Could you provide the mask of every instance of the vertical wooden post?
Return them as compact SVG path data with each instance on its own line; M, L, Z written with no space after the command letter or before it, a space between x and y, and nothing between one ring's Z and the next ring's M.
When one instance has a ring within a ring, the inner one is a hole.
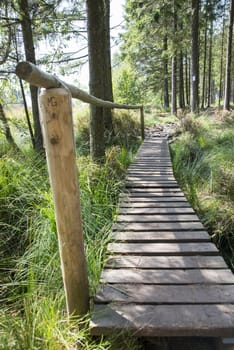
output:
M142 105L140 109L140 113L141 129L141 135L143 141L145 137L144 126L144 108Z
M46 153L51 187L53 195L58 236L61 265L67 305L67 310L69 315L78 316L84 315L88 310L89 299L88 292L88 284L84 249L83 234L81 216L79 192L78 176L76 161L74 141L72 116L71 97L70 93L66 89L60 88L54 88L40 92L39 100Z

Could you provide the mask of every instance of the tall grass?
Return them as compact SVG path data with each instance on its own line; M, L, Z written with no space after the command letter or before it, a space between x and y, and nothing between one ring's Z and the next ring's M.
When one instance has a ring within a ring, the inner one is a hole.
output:
M214 241L220 249L230 267L234 270L234 219L233 215L234 209L234 174L233 170L234 158L234 139L233 118L224 116L217 118L214 114L209 116L207 115L194 119L188 118L184 125L184 132L172 145L171 149L175 174L188 197L206 227L212 236Z
M67 322L65 302L60 266L53 203L49 185L45 159L35 156L28 146L22 148L22 153L14 153L2 141L0 148L0 252L1 303L0 316L0 349L14 349L18 350L33 349L53 350L68 349L138 349L134 339L126 339L120 343L119 339L92 339L89 335L88 324L89 316L79 321ZM113 220L115 216L119 193L122 188L126 168L131 161L135 151L139 144L139 138L137 134L130 138L130 132L126 122L137 130L136 124L128 117L117 117L119 130L122 128L122 144L117 145L117 136L114 141L115 146L108 146L105 165L100 166L92 162L88 156L88 144L87 121L77 122L79 129L76 133L76 138L79 156L77 161L78 165L84 233L90 291L92 297L97 286L101 269L105 260L105 252Z

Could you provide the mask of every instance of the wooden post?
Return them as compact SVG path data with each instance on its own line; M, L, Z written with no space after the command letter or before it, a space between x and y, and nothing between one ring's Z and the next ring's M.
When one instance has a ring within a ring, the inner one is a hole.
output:
M141 135L143 141L145 137L144 126L144 108L142 105L140 108L140 113L141 129Z
M77 169L75 151L73 129L71 99L71 95L65 88L53 88L40 92L39 100L46 153L51 187L54 201L56 221L62 272L66 298L68 315L79 316L86 314L89 308L88 283L84 247L79 194L79 186L77 178L78 173Z

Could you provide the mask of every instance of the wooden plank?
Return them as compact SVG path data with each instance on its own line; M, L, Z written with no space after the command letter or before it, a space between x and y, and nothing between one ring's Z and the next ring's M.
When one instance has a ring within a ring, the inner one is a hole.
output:
M188 202L186 201L179 202L177 201L173 202L169 202L151 201L144 201L146 202L138 201L133 202L129 201L129 202L120 201L121 208L133 208L131 209L138 208L142 208L139 210L150 208L179 208L189 208L190 206Z
M125 302L126 303L155 304L221 304L223 303L234 304L234 284L230 285L220 285L222 284L214 285L169 285L171 286L166 285L124 284L116 284L112 285L102 285L99 290L95 298L95 303Z
M161 167L171 167L172 165L171 161L158 161L155 159L156 160L152 160L148 159L150 160L137 160L134 162L134 166L147 166L145 167L153 165Z
M209 284L234 284L234 276L229 269L210 270L212 269L195 270L197 269L189 270L165 270L167 269L159 270L154 270L146 269L148 270L134 269L120 269L116 270L110 269L104 269L101 275L100 283L109 283L113 284L118 283L133 284L143 284L150 285L148 284L160 285L164 284L166 285Z
M145 255L165 255L163 256L170 255L214 255L219 253L217 247L212 243L176 243L149 243L151 244L145 243L108 243L108 251L118 254L130 254L134 255L138 254Z
M191 208L190 207L186 208L173 208L168 207L162 208L148 208L150 207L135 208L129 207L131 208L125 208L123 207L118 209L118 214L135 214L133 215L140 214L149 214L153 215L162 214L193 214L194 212L195 211Z
M146 175L155 174L155 175L159 174L163 175L165 174L174 175L174 173L172 167L165 167L167 168L159 167L161 168L155 167L129 167L127 171L127 174L136 173L144 174Z
M180 214L171 214L173 215L167 214L156 214L152 215L140 214L129 214L121 215L121 213L118 217L118 221L116 222L123 223L127 222L134 223L142 223L169 222L173 223L174 222L190 222L199 221L199 218L194 214L184 214L186 215Z
M184 202L188 203L187 199L183 196L177 196L176 194L174 195L163 196L159 194L150 194L144 193L146 194L134 195L135 194L129 195L121 201L126 201L129 203L135 203L140 202L144 203L149 202Z
M160 231L152 232L139 232L131 231L119 232L114 231L110 237L116 241L137 243L138 242L146 242L151 243L158 242L156 243L171 242L210 242L210 237L206 231L201 231L185 232L187 231L175 232L166 231L164 232Z
M117 223L113 225L113 230L142 231L151 231L158 230L163 231L170 230L168 231L175 230L188 230L186 231L200 230L204 229L203 225L199 222L193 222L183 223L185 222L178 223L172 222L174 223L148 223L147 225L144 223L125 223L119 224Z
M106 305L95 305L91 322L90 327L92 335L102 335L115 334L119 331L125 332L129 335L154 337L159 336L186 336L202 336L225 337L234 337L234 305L156 305L142 305L114 303Z
M132 183L127 181L125 185L127 189L128 188L137 188L141 187L146 188L150 187L153 188L178 188L178 184L175 182L161 182L163 181L157 182L143 182L135 183L137 182Z
M133 165L130 165L128 169L131 170L144 170L153 171L168 170L172 170L172 165L168 164L168 165L152 164L138 164L134 163Z
M173 189L168 188L164 189L160 188L131 188L124 192L120 195L120 199L121 197L132 196L149 196L147 195L156 196L166 197L169 196L184 196L184 193L178 188L171 188Z
M142 175L138 176L134 175L128 175L126 178L127 181L132 181L141 182L150 181L148 182L157 181L155 182L160 181L158 182L165 181L175 181L175 178L173 176L169 176L165 175L164 176L160 175L156 176L157 175L147 176L149 175L144 176Z
M152 269L200 269L221 269L226 268L226 264L224 260L221 256L128 256L117 255L113 256L110 256L107 261L105 267L112 268L129 268Z

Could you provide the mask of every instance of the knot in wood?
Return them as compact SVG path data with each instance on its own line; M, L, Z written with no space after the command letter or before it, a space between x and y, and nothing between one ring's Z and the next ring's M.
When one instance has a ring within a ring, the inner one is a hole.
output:
M59 136L57 135L52 135L54 136L50 137L50 142L53 146L54 145L59 143Z

